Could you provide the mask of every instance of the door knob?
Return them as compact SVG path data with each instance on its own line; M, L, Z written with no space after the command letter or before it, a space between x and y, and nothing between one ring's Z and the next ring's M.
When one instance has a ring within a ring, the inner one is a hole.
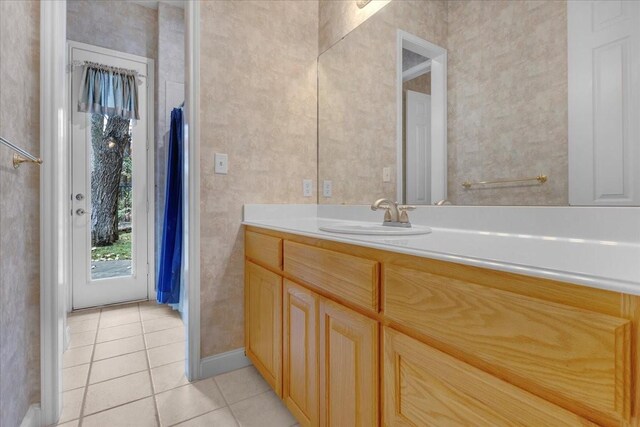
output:
M81 216L85 214L86 213L84 209L80 208L79 207L76 211L76 214L79 216Z
M81 193L79 193L75 196L76 200L81 201L84 199L84 195Z

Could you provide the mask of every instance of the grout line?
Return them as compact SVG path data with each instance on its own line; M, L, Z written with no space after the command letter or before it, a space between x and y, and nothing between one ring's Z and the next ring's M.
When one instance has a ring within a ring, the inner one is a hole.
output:
M151 371L151 368L149 356L146 340L143 335L143 340L145 348L146 361L149 378L151 384L152 398L154 409L155 418L157 426L161 426L159 411L156 398L157 392L156 394L155 385ZM138 311L141 316L140 308L140 304L138 304Z
M152 398L152 400L154 396L155 395L152 394L142 397L120 404L107 408L101 410L90 414L83 415L82 419L103 413L110 410L122 407L123 406L133 403L138 402L145 399ZM110 426L113 427L118 427L116 426ZM72 421L74 420L69 420Z
M104 380L93 383L90 383L87 385L92 386L104 383L112 380L119 379L120 379L127 376L135 374L138 374L145 371L147 369L142 369L137 371L128 373L123 375L121 375Z
M224 407L217 408L213 410L205 412L205 413L180 421L177 423L169 425L168 427L174 427L186 422L187 422L214 412L225 409L229 409L229 411L237 427L238 425L239 427L239 422L235 417L229 406L222 406Z
M89 386L89 381L93 365L93 360L95 353L96 342L98 330L96 328L93 344L92 352L90 359L89 369L87 374L87 378L86 378L84 391L78 416L78 427L82 427L83 421L84 409ZM98 325L102 314L102 309L99 310L98 317Z
M182 339L178 341L160 344L161 345L155 345L152 347L148 347L146 346L147 342L145 338L145 345L147 350L151 350L157 348L165 346L170 345L181 343L186 343L186 339ZM182 329L184 328L179 328Z
M145 351L147 349L143 348L141 349L135 350L133 351L129 351L125 353L119 354L112 356L100 359L94 360L92 360L92 364L94 362L100 362L117 357L128 355L141 351Z

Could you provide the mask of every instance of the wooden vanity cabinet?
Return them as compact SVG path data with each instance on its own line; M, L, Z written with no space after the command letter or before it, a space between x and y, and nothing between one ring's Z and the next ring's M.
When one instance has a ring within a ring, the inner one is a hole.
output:
M333 427L350 426L365 427L378 425L379 411L379 322L322 297L319 312L319 321L320 413L320 425Z
M266 269L248 261L245 264L245 351L247 356L277 394L281 397L282 375L282 291L283 281L282 277Z
M303 426L512 426L599 426L640 427L640 383L639 354L640 297L549 280L509 273L248 227L247 231L245 309L247 355Z
M319 426L318 405L318 366L317 333L318 297L312 292L288 280L285 280L283 299L283 391L282 398L285 404L303 426Z
M581 417L460 361L390 328L384 328L384 399L385 403L384 422L385 426L482 426L486 427L519 425L524 426L580 426L595 425Z

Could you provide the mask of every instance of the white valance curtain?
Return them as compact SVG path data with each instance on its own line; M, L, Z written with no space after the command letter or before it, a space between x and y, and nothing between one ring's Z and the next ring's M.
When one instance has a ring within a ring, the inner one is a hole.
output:
M139 120L137 71L111 67L96 63L86 62L83 66L83 71L78 104L78 111L82 112L102 114L108 116L117 116L127 119Z

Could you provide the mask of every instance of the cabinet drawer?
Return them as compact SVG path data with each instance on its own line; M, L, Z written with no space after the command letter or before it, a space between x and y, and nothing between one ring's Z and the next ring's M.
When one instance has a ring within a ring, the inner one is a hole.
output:
M378 262L349 255L293 242L284 241L284 271L302 281L317 287L345 300L371 310L378 311L378 290L379 268Z
M254 232L250 231L245 231L245 254L248 258L279 270L282 270L282 239Z
M511 426L518 425L541 426L584 426L593 424L570 412L428 346L391 329L384 327L384 425L389 426Z
M421 271L390 265L385 267L385 285L384 304L385 316L396 323L410 328L441 343L478 363L482 368L508 379L513 383L586 416L596 411L595 419L606 422L629 418L631 397L630 342L631 324L628 320L566 306Z

